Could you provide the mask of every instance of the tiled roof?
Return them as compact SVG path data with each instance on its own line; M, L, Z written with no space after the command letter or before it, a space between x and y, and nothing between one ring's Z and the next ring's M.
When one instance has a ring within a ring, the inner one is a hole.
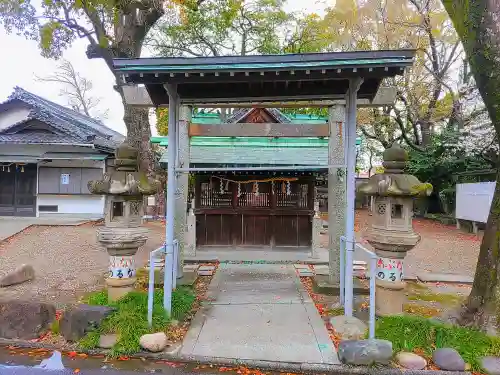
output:
M191 146L190 153L190 162L193 164L214 164L257 165L312 165L323 166L328 164L328 140L303 138L284 139L248 138L233 139L221 138L215 139L207 137L192 137L190 141ZM164 163L168 163L168 147L165 147L165 151L162 156L160 162ZM161 145L166 146L168 142L162 142Z
M225 123L237 123L239 122L254 110L254 108L243 108L235 111L226 119ZM279 110L274 108L266 108L265 110L272 116L280 123L289 123L291 122L289 118Z
M61 138L53 138L58 139L72 140L68 143L91 144L112 150L116 148L125 138L123 135L109 128L99 121L90 117L73 110L47 100L41 97L31 93L19 87L16 87L6 103L17 101L23 102L29 105L31 110L28 120L36 119L48 124L68 136ZM26 133L18 137L20 143L36 143L43 139L48 139L51 137L44 137L39 134L33 133ZM13 126L18 124L12 124L9 128L3 129L3 133ZM65 143L67 142L54 142L57 143ZM32 137L32 141L28 140Z
M303 124L323 124L328 122L328 116L321 116L305 114L285 114L278 109L274 108L269 108L265 109L280 123ZM210 112L198 111L194 110L192 118L192 122L196 124L221 124L221 114L217 112ZM224 123L235 123L242 120L243 118L247 116L252 109L250 108L243 108L235 111L230 115L229 115Z
M31 132L29 133L7 134L0 134L0 143L7 144L5 143L22 144L77 144L80 142L78 140L70 136L52 134Z

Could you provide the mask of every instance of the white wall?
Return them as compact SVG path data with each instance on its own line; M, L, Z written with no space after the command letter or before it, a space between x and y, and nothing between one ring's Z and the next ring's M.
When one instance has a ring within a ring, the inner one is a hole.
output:
M30 112L30 108L26 107L16 107L0 113L0 130L4 129L22 121L28 119Z
M456 184L456 219L468 220L482 223L486 223L487 221L494 192L496 184L495 182L483 182L479 183L474 183Z
M48 212L39 212L39 216L60 215L79 217L103 217L104 211L104 197L100 196L95 196L83 195L77 196L49 195L39 195L37 198L37 206L44 205L58 205L58 213Z
M105 196L81 195L66 195L38 194L38 174L37 176L37 216L50 216L59 215L79 217L92 217L90 218L104 217ZM55 160L50 162L39 162L38 166L65 168L75 167L102 168L104 173L105 161L85 160ZM39 212L38 207L42 205L58 205L58 212Z

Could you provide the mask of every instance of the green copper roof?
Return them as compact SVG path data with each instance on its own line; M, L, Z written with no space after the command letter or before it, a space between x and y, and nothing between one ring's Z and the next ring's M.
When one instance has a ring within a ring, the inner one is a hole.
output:
M324 165L328 165L328 139L312 138L297 138L223 137L190 137L190 157L191 163L199 165L208 164L241 165ZM159 162L168 163L168 154L166 150L168 145L168 137L153 137L150 141L166 148ZM361 144L361 138L357 138L357 145Z
M196 136L191 138L190 145L193 146L231 147L276 147L281 148L286 147L291 148L316 147L328 147L328 139L312 138L277 138L255 137L212 137ZM168 137L152 137L150 142L158 144L161 146L168 146Z
M220 146L255 147L286 147L290 148L317 147L328 147L328 138L276 138L254 137L210 137L196 136L191 138L190 142L191 146L212 146L216 147ZM168 146L168 137L158 136L151 138L151 142L163 146ZM362 140L359 136L356 140L356 145L360 145Z
M376 66L384 66L390 64L400 64L402 59L386 58L378 59L355 59L341 60L319 61L300 61L288 63L244 63L222 64L200 64L184 65L181 67L177 65L143 65L131 62L129 67L124 64L118 68L114 68L121 72L136 71L163 71L171 72L181 71L226 70L230 69L243 70L247 69L251 70L266 69L290 69L331 67L356 66L360 65L365 66L373 65Z
M304 114L282 114L289 119L291 124L323 124L328 122L328 117L324 116L320 116ZM222 124L220 113L214 112L209 113L198 111L193 111L191 122L195 124Z

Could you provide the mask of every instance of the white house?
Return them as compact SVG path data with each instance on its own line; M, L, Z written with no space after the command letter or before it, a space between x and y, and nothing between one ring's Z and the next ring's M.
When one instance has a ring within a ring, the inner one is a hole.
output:
M30 93L21 88L15 88L13 93L6 102L0 104L0 216L34 216L57 215L81 217L102 217L104 208L104 197L91 195L87 188L88 181L101 178L103 172L113 165L114 152L116 148L124 139L123 135L107 127L99 121Z

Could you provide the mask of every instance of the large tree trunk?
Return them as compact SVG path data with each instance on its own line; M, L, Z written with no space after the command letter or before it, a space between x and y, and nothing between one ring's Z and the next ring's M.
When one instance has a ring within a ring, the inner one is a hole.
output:
M149 112L147 108L136 107L128 105L123 100L124 110L124 119L127 129L127 138L131 145L138 148L139 152L139 168L151 175L154 171L155 159L150 141L151 135L151 130L149 122Z
M467 325L473 325L490 334L497 334L500 314L500 183L498 182L500 178L500 170L497 176L497 182L484 236L481 245L472 289L462 314L460 323Z
M497 139L500 139L500 96L499 92L500 84L500 0L443 0L444 5L451 18L464 47L475 80L496 131ZM474 325L490 333L498 332L500 297L500 186L500 171L496 178L497 183L491 207L486 229L481 246L472 290L461 317L461 322Z

